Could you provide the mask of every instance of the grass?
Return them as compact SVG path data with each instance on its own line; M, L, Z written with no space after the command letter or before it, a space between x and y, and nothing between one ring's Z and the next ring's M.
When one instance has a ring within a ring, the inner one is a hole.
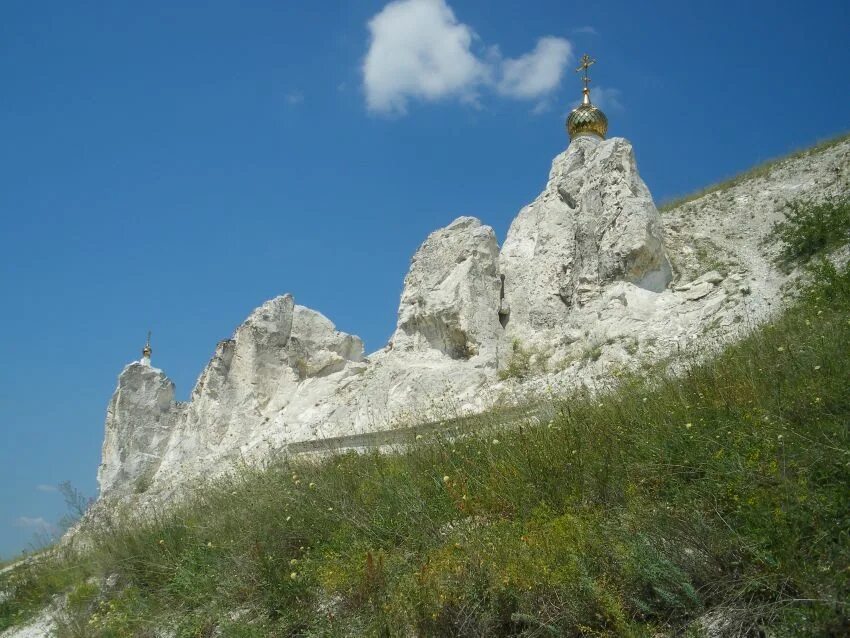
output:
M619 389L604 396L579 395L553 404L548 422L517 421L509 429L485 426L475 435L452 439L434 431L399 454L341 454L316 462L283 458L262 469L248 468L198 490L186 503L139 523L120 511L101 521L86 551L60 550L0 577L0 589L10 593L0 604L0 630L32 615L56 594L67 595L67 612L59 637L147 637L166 627L177 637L364 636L700 636L699 618L711 617L731 635L842 636L850 632L850 430L850 270L821 262L812 267L811 283L783 315L709 361L693 362L675 378L662 373L624 379ZM809 233L808 225L789 220L799 234Z
M745 181L760 177L766 176L779 165L786 161L800 158L819 153L850 139L850 133L846 133L823 141L817 144L765 162L732 177L684 196L675 198L662 202L658 208L659 212L666 212L712 193L733 187Z

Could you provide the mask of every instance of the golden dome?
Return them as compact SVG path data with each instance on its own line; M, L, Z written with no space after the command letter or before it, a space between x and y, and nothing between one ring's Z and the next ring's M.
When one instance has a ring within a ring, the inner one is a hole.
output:
M147 358L149 359L152 353L152 349L150 343L151 331L148 332L147 340L142 352L143 358Z
M580 135L587 134L596 135L604 140L608 126L608 120L604 113L592 104L590 100L588 69L595 61L586 54L581 59L582 64L575 70L584 72L583 80L584 84L582 104L571 111L566 120L567 131L571 140Z
M572 141L577 135L587 134L592 134L604 139L608 128L608 120L604 113L590 102L589 93L589 89L585 88L583 103L579 106L571 111L566 121L566 125L569 136Z

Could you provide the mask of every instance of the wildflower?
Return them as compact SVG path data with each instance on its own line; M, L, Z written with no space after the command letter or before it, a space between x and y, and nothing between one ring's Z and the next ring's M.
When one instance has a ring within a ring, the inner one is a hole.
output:
M298 574L296 572L292 572L290 575L290 579L292 580L296 580L298 578Z
M824 313L823 312L822 310L818 310L817 315L820 316Z
M821 369L821 366L820 365L816 365L815 367L814 365L814 370L816 371Z
M164 539L159 539L158 543L161 545L164 545L165 542Z
M316 484L313 482L312 481L309 485L310 490L311 489L315 489L316 488Z
M815 397L814 401L815 403L819 403L821 402L821 398L819 397Z
M290 560L290 565L296 565L298 562L298 560L294 558Z
M423 438L421 434L417 434L415 438L417 441L422 439Z
M442 480L443 480L444 483L448 483L450 481L450 477L448 475L444 475Z
M688 429L692 428L693 424L689 422L685 424L685 428Z
M785 348L781 346L779 347L777 347L777 352L784 352Z
M300 480L295 480L295 485L298 486L302 483L301 482Z
M295 481L298 479L298 475L297 474L293 474L292 476L292 480Z
M292 516L287 516L285 520L286 520L286 522L292 521L291 520Z
M780 434L777 438L779 441L783 440L784 436Z
M646 403L648 400L648 398L647 397L643 397L642 402Z
M327 511L331 512L329 511L333 511L333 507L329 507L328 506Z
M207 544L208 549L213 547L213 544L210 540Z
M492 443L493 445L497 445L501 442L497 439L493 439Z

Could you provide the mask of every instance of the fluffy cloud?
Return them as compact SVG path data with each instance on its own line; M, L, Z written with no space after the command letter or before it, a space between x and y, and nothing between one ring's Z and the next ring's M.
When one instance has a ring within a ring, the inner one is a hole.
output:
M567 40L550 36L540 38L534 50L516 59L505 59L501 65L501 75L498 85L498 91L504 95L522 99L536 99L554 90L560 84L566 65L572 57L572 46Z
M593 104L604 111L617 112L622 112L624 108L622 101L622 95L619 89L600 86L593 87L591 84L591 92L590 96ZM572 107L576 107L583 101L579 98L572 102Z
M36 490L43 492L50 493L54 493L59 491L57 486L46 484L40 484L36 486Z
M49 531L53 529L52 525L42 517L35 517L19 516L15 522L18 527L31 528L42 531Z
M572 58L572 47L567 40L550 36L541 38L533 51L514 59L502 59L496 46L485 50L471 27L458 21L453 11L444 0L395 0L387 5L369 21L370 44L362 69L367 106L372 112L404 114L409 99L432 101L447 99L475 102L481 90L490 89L506 97L534 100L544 97L558 87L565 68Z
M367 104L371 110L383 112L404 112L407 100L412 97L428 100L436 100L452 96L469 99L474 97L476 86L487 78L488 68L470 50L475 35L469 27L458 22L451 8L442 0L398 0L389 4L369 21L371 43L362 68Z

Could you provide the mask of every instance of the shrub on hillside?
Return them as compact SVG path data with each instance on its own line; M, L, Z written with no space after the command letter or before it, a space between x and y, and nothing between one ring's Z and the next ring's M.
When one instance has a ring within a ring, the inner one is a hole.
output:
M783 219L774 225L769 238L779 240L782 244L778 259L779 265L788 268L797 263L803 263L816 256L850 241L850 196L845 195L816 203L804 201L796 201L789 204Z

